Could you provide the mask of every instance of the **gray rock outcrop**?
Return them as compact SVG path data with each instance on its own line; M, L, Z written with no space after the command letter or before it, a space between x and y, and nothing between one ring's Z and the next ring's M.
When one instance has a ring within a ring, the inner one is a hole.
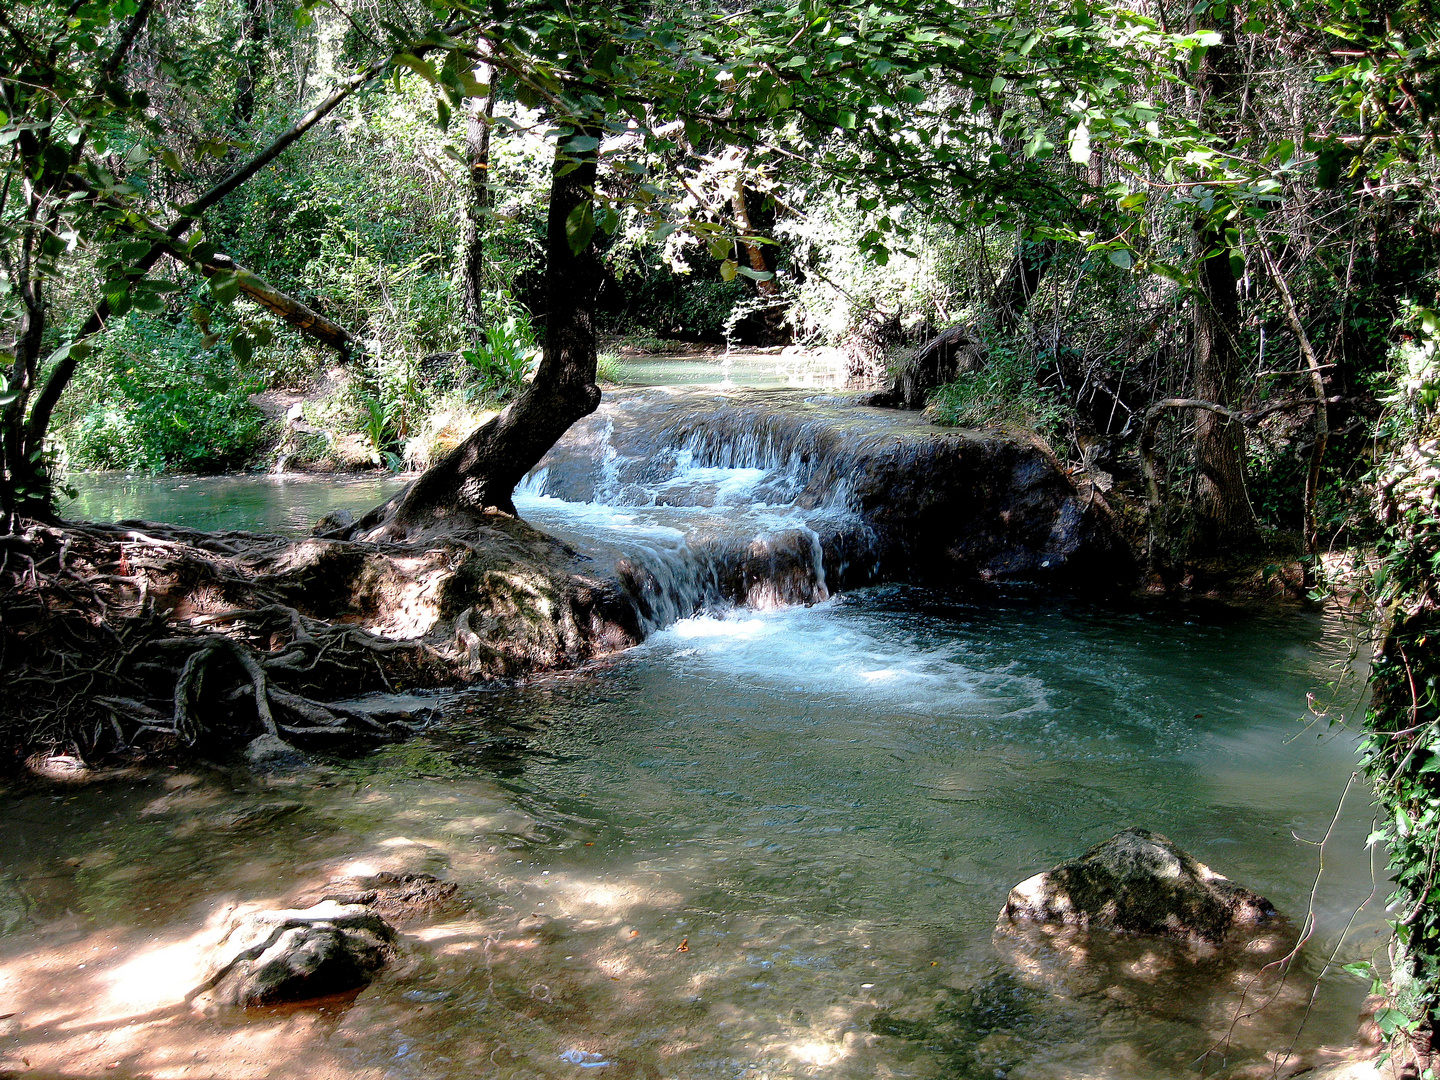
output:
M1265 898L1235 883L1194 859L1166 837L1138 828L1129 828L1081 855L1022 882L1012 890L1001 915L1001 921L1065 924L1091 930L1106 930L1155 935L1219 944L1236 927L1254 926L1276 917L1275 909Z
M199 990L208 990L217 1003L238 1006L261 1006L316 998L363 987L394 953L395 933L386 921L367 907L326 902L304 909L253 911L237 916L216 953L211 975Z

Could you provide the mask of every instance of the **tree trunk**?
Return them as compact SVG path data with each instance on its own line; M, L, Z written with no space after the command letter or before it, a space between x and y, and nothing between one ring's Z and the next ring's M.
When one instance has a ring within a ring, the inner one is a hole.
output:
M1012 261L994 291L992 307L996 328L1002 333L1014 333L1043 277L1053 263L1059 245L1054 239L1034 240L1018 239Z
M533 381L516 400L393 499L369 512L355 527L354 534L367 540L402 540L425 531L452 514L493 510L514 514L512 497L515 486L574 422L596 410L601 393L596 381L596 344L593 309L601 281L600 264L589 242L578 254L572 251L566 230L570 213L590 201L597 170L595 151L581 155L579 165L567 173L563 168L574 163L576 157L558 149L552 175L547 227L546 312L543 359Z
M269 27L260 8L260 0L244 0L244 16L241 22L240 35L237 45L241 61L241 73L237 80L235 95L234 113L237 129L246 130L254 117L257 88L261 80L264 58L264 43L269 31Z
M1237 403L1240 319L1236 281L1222 224L1203 217L1195 222L1195 240L1199 262L1193 312L1195 353L1193 396L1229 408ZM1255 523L1244 480L1245 439L1243 426L1219 414L1206 411L1196 415L1194 446L1197 473L1194 510L1196 530L1192 540L1199 548L1241 548L1255 537ZM1238 86L1238 53L1235 42L1232 10L1220 21L1206 18L1203 28L1219 31L1222 42L1207 49L1198 74L1199 123L1212 130L1225 127Z
M491 71L487 64L475 69L477 79L492 88L482 105L473 102L467 113L466 146L469 181L464 232L462 266L464 320L469 326L480 327L483 319L482 277L484 251L484 240L491 200L489 177L491 131L495 97Z
M786 324L787 306L781 297L779 288L761 246L746 239L756 234L747 203L743 178L737 176L735 189L731 199L732 210L737 228L740 234L739 245L752 271L773 275L762 280L752 279L757 295L767 306L757 312L762 329L763 344L782 344L791 341L791 330Z
M51 487L40 447L31 448L26 437L26 406L37 379L46 324L46 311L42 281L36 276L21 293L24 310L14 344L14 360L8 379L8 389L15 397L1 414L0 449L3 453L3 468L0 472L0 513L5 518L0 524L0 532L9 532L17 515L49 520L54 517Z
M1254 537L1255 524L1246 489L1244 471L1245 437L1243 426L1219 414L1207 411L1196 415L1194 445L1197 472L1195 497L1196 543L1206 546L1235 547ZM1194 396L1228 408L1235 406L1237 394L1239 311L1235 277L1223 245L1218 253L1202 259L1194 308L1195 374ZM1196 236L1204 251L1211 251L1224 240L1203 229Z

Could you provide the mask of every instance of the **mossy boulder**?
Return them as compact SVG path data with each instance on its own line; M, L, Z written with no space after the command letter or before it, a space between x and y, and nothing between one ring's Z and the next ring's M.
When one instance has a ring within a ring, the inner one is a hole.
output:
M1105 930L1154 935L1219 944L1237 927L1253 927L1279 917L1269 901L1203 865L1164 836L1139 828L1128 828L1082 854L1023 882L1012 889L1001 916L1002 921L1067 924L1090 930Z

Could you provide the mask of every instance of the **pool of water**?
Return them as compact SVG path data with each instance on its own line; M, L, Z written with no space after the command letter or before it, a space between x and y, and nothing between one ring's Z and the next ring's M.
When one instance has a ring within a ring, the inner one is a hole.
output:
M628 357L621 361L620 382L626 386L695 386L702 385L758 387L839 388L845 386L846 372L844 358L835 350L789 354L766 354L744 351L731 354L699 355L653 355Z
M205 476L167 475L133 475L115 472L76 473L66 478L76 497L61 501L60 514L73 520L113 521L133 518L184 525L210 531L235 530L298 534L307 532L320 517L341 508L362 512L388 499L403 487L407 480L383 473L339 477L301 474L266 475L260 474Z
M138 771L92 787L0 795L0 1002L0 1067L86 1074L254 1077L878 1077L1153 1080L1199 1075L1264 1076L1351 1040L1365 985L1326 964L1373 956L1383 947L1383 887L1364 844L1372 814L1361 784L1336 812L1355 766L1354 739L1310 712L1349 656L1348 630L1335 614L1104 604L1017 586L956 593L890 585L768 610L705 607L605 667L437 698L440 716L422 736L356 760L320 760L268 774L226 767ZM293 903L334 875L386 869L428 870L459 884L466 906L410 928L402 956L364 993L317 1006L226 1014L186 1000L206 944L235 903ZM1164 833L1209 865L1267 896L1289 920L1252 949L1201 949L1105 934L1051 937L997 932L995 919L1012 885L1132 824ZM530 491L520 509L580 543L650 545L657 560L688 545L692 518L763 534L789 518L768 459L707 462L676 456L642 491L573 503ZM82 477L73 516L161 518L201 527L302 530L336 505L362 510L393 493L397 480ZM1315 930L1292 965L1264 970L1313 914Z
M1343 653L1343 630L1320 616L1118 610L1017 589L959 595L896 587L861 591L816 606L685 619L606 669L455 696L427 735L358 760L322 762L273 776L201 769L140 774L85 792L10 794L0 810L4 868L0 977L12 1056L153 1067L198 1053L229 1075L471 1076L488 1059L502 1076L585 1076L603 1060L608 1075L673 1077L888 1076L1165 1078L1207 1074L1249 1076L1293 1043L1298 1055L1351 1037L1364 986L1335 970L1316 983L1328 954L1351 960L1378 948L1381 913L1372 893L1366 798L1355 790L1329 837L1315 900L1316 934L1284 983L1263 982L1266 1010L1241 1019L1242 990L1258 965L1152 942L1087 940L1063 954L993 936L996 916L1011 885L1129 824L1161 831L1224 873L1266 894L1297 927L1310 906L1323 838L1354 763L1352 741L1303 725L1306 692L1322 685ZM355 865L429 870L460 883L470 911L414 930L407 958L357 998L309 1010L208 1017L164 1004L184 993L188 958L228 903L280 900ZM288 1056L276 1062L246 1049L269 1041Z

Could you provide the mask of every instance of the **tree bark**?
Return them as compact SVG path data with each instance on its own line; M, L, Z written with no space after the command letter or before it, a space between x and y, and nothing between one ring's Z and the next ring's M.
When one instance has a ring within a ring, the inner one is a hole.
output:
M1227 548L1241 546L1255 535L1255 521L1246 490L1244 469L1245 429L1219 413L1204 411L1196 415L1194 445L1197 472L1195 493L1196 543ZM1235 277L1223 245L1219 251L1201 259L1194 310L1195 370L1193 396L1232 408L1237 398L1239 311ZM1224 241L1206 229L1196 234L1203 251L1211 252Z
M558 149L552 172L547 227L546 312L543 357L533 382L504 411L484 425L396 497L371 511L355 525L354 535L367 540L405 540L458 513L496 511L514 514L513 489L574 422L596 410L602 394L596 382L596 340L593 310L601 281L601 267L589 241L578 254L571 247L566 227L571 213L591 200L597 169L596 152L585 152L572 170L576 156ZM580 131L598 137L598 131Z
M1199 262L1193 311L1195 355L1193 396L1229 408L1235 404L1238 386L1240 320L1237 285L1222 224L1203 216L1195 222L1195 240ZM1196 472L1194 544L1204 547L1228 549L1243 547L1255 537L1255 522L1245 485L1245 437L1243 427L1221 414L1203 410L1196 417L1194 443ZM1235 43L1233 10L1228 9L1223 20L1205 19L1206 27L1222 34L1220 43L1207 49L1198 73L1199 123L1212 130L1223 126L1238 88L1238 51Z
M1011 264L996 286L992 300L992 310L996 328L1002 333L1014 333L1041 281L1053 262L1058 248L1057 242L1052 239L1036 241L1021 238L1017 242Z
M463 243L462 271L463 289L463 314L466 324L479 328L483 319L482 274L483 270L485 233L491 202L491 193L489 180L491 129L495 100L492 69L486 64L475 69L477 79L491 88L482 105L473 102L467 112L466 143L469 180Z

